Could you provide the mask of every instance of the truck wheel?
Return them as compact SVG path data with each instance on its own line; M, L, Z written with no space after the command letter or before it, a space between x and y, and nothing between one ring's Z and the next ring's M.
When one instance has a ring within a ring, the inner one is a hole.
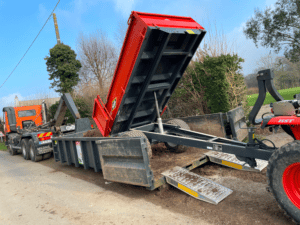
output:
M37 155L37 150L35 145L32 139L30 139L28 143L29 145L29 147L30 157L32 161L37 162L42 160L42 155Z
M21 145L22 155L25 160L29 160L30 158L29 152L28 139L24 139L21 141Z
M43 154L42 158L43 156L43 160L49 159L52 155L51 151L50 153Z
M282 146L280 149L279 149L274 152L270 158L267 170L268 184L270 190L273 194L280 207L292 218L297 222L295 223L300 223L300 141L295 141Z
M177 153L181 153L185 152L188 148L187 146L179 145L173 144L175 143L165 142L166 147L171 151ZM169 121L166 123L171 125L178 126L182 129L189 130L191 130L190 129L189 125L182 120L178 119L174 119Z
M142 137L146 139L147 151L149 159L152 158L152 151L150 143L146 135L142 132L137 130L135 130L131 131L125 132L120 135L120 137Z
M17 154L17 150L14 150L11 146L11 144L10 146L9 144L7 148L11 156L12 155L13 156Z

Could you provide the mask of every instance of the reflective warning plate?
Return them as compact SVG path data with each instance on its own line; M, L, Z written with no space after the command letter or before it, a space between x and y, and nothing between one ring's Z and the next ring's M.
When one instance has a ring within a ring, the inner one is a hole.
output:
M258 167L252 168L251 169L250 165L244 162L237 159L235 155L226 153L211 151L204 154L209 157L210 161L218 164L233 168L241 170L249 171L260 172L268 165L268 161L257 159L256 158L257 166Z

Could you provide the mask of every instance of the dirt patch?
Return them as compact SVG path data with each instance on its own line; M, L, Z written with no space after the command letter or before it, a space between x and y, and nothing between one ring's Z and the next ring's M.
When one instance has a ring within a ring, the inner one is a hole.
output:
M152 150L153 156L151 160L150 158L150 165L152 170L154 174L154 180L158 179L162 177L161 173L176 166L184 167L190 164L194 161L203 157L205 150L194 148L188 148L186 152L180 153L174 153L167 149L167 148L164 143L157 143L159 144L152 145Z
M193 171L201 176L214 177L216 176L221 177L235 177L243 180L257 182L267 184L266 169L266 168L261 171L263 172L256 172L242 171L226 167L216 164L209 162L204 165L193 170Z
M83 136L84 137L103 137L101 133L98 129L92 129L94 130L90 130L84 133Z

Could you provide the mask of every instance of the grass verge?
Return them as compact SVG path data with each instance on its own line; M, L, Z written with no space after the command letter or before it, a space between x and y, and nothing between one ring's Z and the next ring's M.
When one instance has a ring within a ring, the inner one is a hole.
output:
M300 87L296 87L296 88L283 89L278 91L284 99L285 100L291 100L295 94L299 94L300 92ZM258 97L258 94L252 94L247 96L248 101L248 105L253 107ZM263 105L270 104L272 102L276 102L274 98L269 94L271 93L267 93L266 96L265 100L263 104Z
M5 145L5 144L0 142L0 151L6 151L7 149Z

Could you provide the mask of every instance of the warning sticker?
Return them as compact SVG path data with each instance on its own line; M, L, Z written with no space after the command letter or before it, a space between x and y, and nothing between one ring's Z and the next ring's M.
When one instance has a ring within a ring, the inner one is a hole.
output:
M117 98L115 98L112 102L112 112L116 107Z
M80 142L77 141L76 143L76 147L78 159L79 164L83 165L83 159L81 147Z

